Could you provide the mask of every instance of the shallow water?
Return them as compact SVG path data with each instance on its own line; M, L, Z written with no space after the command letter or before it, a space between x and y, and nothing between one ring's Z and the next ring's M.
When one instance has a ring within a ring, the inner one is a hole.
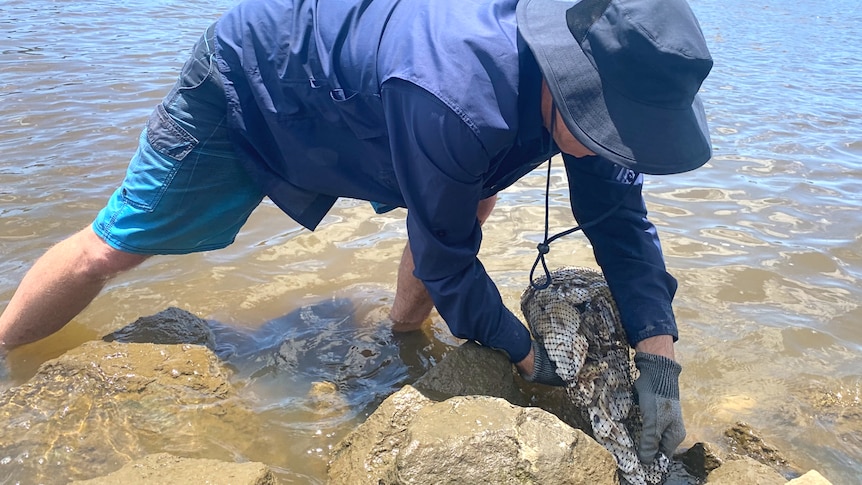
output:
M689 441L720 441L722 431L736 420L746 420L803 469L816 468L834 483L858 483L862 472L862 427L856 418L862 405L862 242L859 213L862 197L862 2L700 0L692 2L717 63L702 92L710 119L715 157L705 168L682 176L648 178L647 199L653 221L659 226L669 267L681 283L675 304L682 337L676 348L683 365L682 389ZM386 393L412 379L456 343L436 317L429 341L396 341L379 323L393 295L396 267L404 242L403 210L377 216L365 203L343 199L314 234L303 230L267 202L258 209L230 248L205 254L151 259L135 272L119 277L90 307L55 337L15 350L9 357L12 374L3 387L26 381L42 361L173 304L221 324L222 345L236 359L235 383L252 402L277 446L253 450L238 458L268 462L285 481L323 482L328 448L366 416ZM5 305L27 268L46 248L89 223L120 180L147 114L171 85L188 49L207 24L234 1L156 0L69 2L4 0L0 5L0 288L0 306ZM503 193L486 227L481 257L511 309L516 309L541 237L545 171L543 166ZM549 265L594 265L587 241L580 235L553 243ZM557 163L552 174L551 229L571 226L563 171ZM280 347L288 336L297 362L293 367L241 360L245 344L259 350ZM335 318L316 320L304 327L291 323L289 315L312 305L345 299L351 304ZM0 481L29 481L19 472L36 457L0 455ZM336 398L318 409L309 394L315 382L337 382Z

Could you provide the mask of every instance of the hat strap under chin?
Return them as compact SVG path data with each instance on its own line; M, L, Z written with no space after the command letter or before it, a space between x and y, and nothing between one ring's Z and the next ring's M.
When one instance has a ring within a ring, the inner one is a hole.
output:
M593 220L558 233L549 238L549 197L552 157L558 151L553 137L555 131L557 114L556 105L552 101L550 126L551 142L547 158L548 168L547 167L545 202L544 231L544 240L537 245L538 255L532 267L529 275L530 285L536 290L543 290L551 285L551 276L544 256L550 251L550 243L575 232L592 227L606 219L619 209L634 186L637 177L632 177L629 182L629 186L619 201L611 208ZM534 279L534 272L541 262L545 278L541 283Z

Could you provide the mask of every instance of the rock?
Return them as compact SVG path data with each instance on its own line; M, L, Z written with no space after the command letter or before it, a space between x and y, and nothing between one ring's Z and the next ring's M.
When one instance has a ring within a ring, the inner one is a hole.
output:
M858 450L862 442L862 386L857 375L840 377L825 380L815 388L793 390L802 404L796 411L797 419L802 422L799 427L821 427L826 431L834 435L834 442L822 444L833 449L836 454L835 460L847 462L858 462L858 455L851 450Z
M311 387L308 394L311 409L317 414L323 417L332 417L344 415L345 410L349 409L350 404L341 393L336 383L325 381L316 381L311 383Z
M531 405L545 410L558 417L567 424L588 434L593 433L588 423L583 421L580 410L574 405L563 387L552 387L530 383L517 376L512 365L502 353L468 341L448 352L443 359L412 384L427 397L440 401L456 396L483 395L503 398L514 405L523 406Z
M202 345L212 350L216 349L214 336L206 321L182 309L170 307L154 315L143 317L117 331L104 336L102 340L108 342L170 344L187 344Z
M74 481L69 485L113 485L122 483L129 484L166 485L180 484L187 485L222 484L241 485L275 485L276 481L272 472L267 466L261 463L241 463L223 462L218 460L181 458L165 453L160 453L147 456L129 463L119 470L102 477L83 481Z
M784 468L789 467L788 462L775 447L767 443L746 423L742 422L738 422L732 427L728 429L723 433L728 440L730 448L732 452L752 458L764 464L775 467L780 467Z
M503 353L469 341L450 351L441 362L431 368L413 384L415 388L427 396L442 400L456 396L482 395L502 398L513 404L522 406L526 405L526 398L515 383L513 366Z
M711 407L710 412L717 421L722 422L731 422L737 419L738 416L744 416L753 414L760 404L756 395L734 394L732 395L724 395L716 396L716 401Z
M718 468L712 471L708 476L706 483L709 485L783 485L787 482L784 477L774 469L751 458L743 457L741 459L728 461Z
M686 469L682 462L675 459L670 465L670 471L668 476L662 485L699 485L705 482L704 478L697 477L692 474Z
M204 453L211 458L231 458L253 444L259 433L259 424L254 414L240 402L216 356L207 348L196 345L168 345L107 343L93 340L55 359L45 362L31 380L0 395L0 444L0 458L17 461L15 473L29 478L24 482L54 483L58 476L68 480L87 479L113 471L131 459L168 449L181 449L187 454Z
M810 471L799 477L789 481L786 485L832 485L830 481L828 480L815 470L810 470Z
M525 484L617 484L617 466L611 454L582 432L571 428L554 416L540 409L515 406L500 398L481 396L454 397L442 402L431 401L409 385L386 400L368 420L338 444L333 453L329 469L329 479L331 484L460 484L464 483Z
M695 477L702 479L706 478L713 470L723 465L723 461L718 455L713 445L706 443L698 442L679 456L686 470Z
M523 394L527 397L528 402L533 406L543 409L553 414L570 426L580 430L591 436L593 432L590 422L584 419L582 410L578 407L563 387L553 387L531 383L524 380L518 377L518 381Z
M373 477L380 477L382 483L394 483L394 478L387 475L394 467L397 456L404 443L406 429L420 409L433 402L411 386L406 386L399 391L389 396L365 422L346 436L333 450L328 472L331 483L348 483L353 478L358 483L376 483ZM368 463L366 476L361 471L365 470Z

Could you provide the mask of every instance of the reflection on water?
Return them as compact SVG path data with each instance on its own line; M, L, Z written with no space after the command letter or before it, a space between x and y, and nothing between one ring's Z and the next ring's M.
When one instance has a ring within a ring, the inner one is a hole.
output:
M681 385L690 441L720 441L723 429L738 419L747 421L803 468L816 468L835 483L852 483L862 474L860 433L862 370L862 242L859 215L862 195L862 40L859 33L862 9L855 0L750 3L739 0L692 0L717 64L702 90L711 124L715 157L705 168L685 175L647 178L647 200L653 221L659 226L669 267L681 282L675 305L682 335L676 349L684 366ZM403 210L377 216L365 203L343 199L314 234L303 230L267 202L258 208L232 247L207 254L153 258L136 271L118 278L96 302L59 334L10 354L12 376L4 385L26 381L42 362L143 316L177 305L219 324L221 353L235 370L234 381L241 395L253 400L274 446L253 447L237 458L270 462L286 480L322 482L329 448L392 390L410 381L457 343L436 316L426 338L397 342L380 323L393 294L397 262L404 244ZM0 18L0 154L0 307L8 300L29 264L48 247L89 222L119 181L149 110L170 87L188 49L205 26L234 1L134 0L130 2L61 2L6 0ZM516 309L541 237L545 175L542 167L505 192L487 224L480 255L510 308ZM588 241L578 235L553 243L549 265L594 265ZM556 163L550 193L552 229L572 226L564 175ZM0 475L12 468L17 457L0 456ZM308 308L329 308L329 314L303 314Z

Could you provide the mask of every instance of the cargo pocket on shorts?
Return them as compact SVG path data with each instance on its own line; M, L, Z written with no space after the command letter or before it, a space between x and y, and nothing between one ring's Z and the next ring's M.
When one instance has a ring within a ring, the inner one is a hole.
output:
M166 111L162 103L159 103L153 111L149 119L145 130L147 146L143 144L129 166L122 188L122 194L128 203L140 209L150 212L157 206L168 186L176 174L185 158L198 145L198 140L175 122Z
M159 103L149 118L147 125L147 139L150 144L158 153L172 158L178 161L182 161L197 144L198 140L176 122L167 112L163 104Z

